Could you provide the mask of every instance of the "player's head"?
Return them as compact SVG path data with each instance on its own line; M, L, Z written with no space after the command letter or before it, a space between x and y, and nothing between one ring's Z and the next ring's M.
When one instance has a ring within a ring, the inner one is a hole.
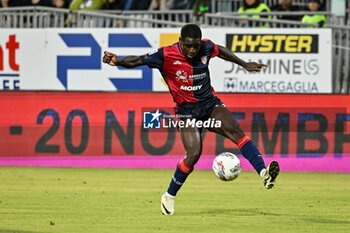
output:
M198 25L194 24L185 24L181 29L181 38L184 40L186 37L197 38L201 39L202 35L202 34L201 30Z
M201 29L195 24L187 24L181 28L181 35L179 39L182 50L185 57L190 59L194 58L197 54L200 48L202 35Z

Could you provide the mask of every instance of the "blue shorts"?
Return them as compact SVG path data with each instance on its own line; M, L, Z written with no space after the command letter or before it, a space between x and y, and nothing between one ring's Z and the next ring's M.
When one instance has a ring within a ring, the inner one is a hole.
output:
M193 119L200 120L204 121L210 118L211 114L214 109L215 108L219 106L224 106L224 105L218 97L214 96L213 96L209 98L195 103L186 103L179 105L175 107L175 112L179 119Z

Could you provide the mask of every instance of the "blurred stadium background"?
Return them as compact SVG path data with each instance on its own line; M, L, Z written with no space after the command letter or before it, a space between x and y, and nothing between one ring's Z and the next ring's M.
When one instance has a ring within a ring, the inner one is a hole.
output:
M243 2L239 0L183 1L161 1L164 7L153 7L158 1L50 1L1 1L0 12L0 167L0 232L218 232L246 232L261 231L261 225L268 226L271 232L347 232L350 228L349 202L350 144L350 31L349 0L320 1L320 8L312 13L308 8L308 0L293 0L294 10L282 11L277 9L278 0L262 0L272 11L238 12ZM101 63L103 51L110 50L121 56L145 54L162 46L177 42L181 26L187 23L201 24L204 37L229 48L241 58L266 63L269 67L260 74L248 74L237 66L215 59L211 60L212 84L218 95L231 110L249 136L258 144L267 162L273 159L280 161L282 172L277 189L266 193L249 164L242 158L243 173L241 178L231 184L221 183L210 173L211 163L216 154L227 151L239 154L235 146L221 137L206 132L202 157L189 181L181 192L176 215L173 220L161 218L158 206L160 195L167 186L175 165L184 153L179 136L173 128L160 130L143 128L145 112L160 110L172 114L173 102L158 71L143 67L130 70L106 66ZM302 22L303 15L324 16L326 22Z

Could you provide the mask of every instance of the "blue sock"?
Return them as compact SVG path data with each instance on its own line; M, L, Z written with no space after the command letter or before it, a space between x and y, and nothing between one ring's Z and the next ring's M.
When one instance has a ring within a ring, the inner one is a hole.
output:
M175 196L176 196L177 193L182 186L188 176L192 170L191 168L187 166L183 159L178 163L175 172L172 178L169 186L167 191L170 195Z
M260 175L261 170L266 168L264 161L256 145L252 142L250 138L246 136L244 136L237 144L239 149L240 149L241 154L247 159L257 172Z

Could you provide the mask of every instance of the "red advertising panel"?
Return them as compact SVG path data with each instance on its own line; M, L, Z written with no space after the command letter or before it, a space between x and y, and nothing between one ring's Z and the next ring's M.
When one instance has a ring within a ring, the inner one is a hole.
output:
M128 93L106 92L0 92L0 156L48 156L53 155L64 156L137 155L181 155L185 153L178 134L176 128L150 129L144 129L145 112L151 111L170 112L174 106L171 96L167 93ZM266 157L303 157L307 158L322 157L342 157L350 155L350 113L350 96L342 95L302 95L280 94L217 94L232 112L248 135L257 143L261 151ZM228 140L209 132L205 132L203 154L212 155L225 151L232 151L237 153L236 146Z

